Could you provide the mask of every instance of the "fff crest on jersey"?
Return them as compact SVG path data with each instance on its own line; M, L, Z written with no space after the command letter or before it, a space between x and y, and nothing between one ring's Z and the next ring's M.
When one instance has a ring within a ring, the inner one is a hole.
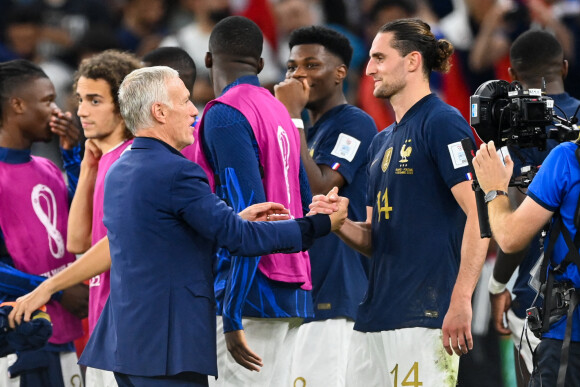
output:
M403 145L400 151L401 158L400 163L407 163L408 161L408 156L409 158L412 152L412 148L411 146L407 146L407 144L403 144ZM411 141L407 140L406 143Z
M381 168L383 172L387 172L386 171L390 163L392 155L392 152L393 148L391 147L386 150L382 161Z

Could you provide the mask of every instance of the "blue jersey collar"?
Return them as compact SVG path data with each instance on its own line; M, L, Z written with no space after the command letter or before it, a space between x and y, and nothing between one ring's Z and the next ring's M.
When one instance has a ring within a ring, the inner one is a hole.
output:
M424 104L433 99L437 98L435 94L434 93L430 93L422 98L417 102L405 113L400 122L396 123L397 127L398 126L405 123L411 119L421 108Z
M0 161L10 164L20 164L25 163L31 161L31 149L20 150L8 148L0 147Z
M249 84L255 86L260 87L260 83L258 77L255 75L248 75L240 77L230 84L224 88L223 92L222 90L222 95L226 93L231 88L240 84Z

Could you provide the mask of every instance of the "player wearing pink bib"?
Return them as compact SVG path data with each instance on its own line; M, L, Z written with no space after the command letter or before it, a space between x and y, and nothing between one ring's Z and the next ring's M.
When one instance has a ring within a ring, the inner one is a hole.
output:
M103 223L103 202L104 178L109 168L132 142L132 136L127 129L119 111L117 92L120 84L126 75L141 65L138 59L130 54L113 51L106 51L83 61L75 75L74 89L78 102L77 114L81 121L85 136L87 138L77 191L72 203L69 219L69 233L66 246L71 252L79 254L83 253L105 236L107 231ZM109 279L110 273L108 270L90 279L89 287L89 334L91 334L103 309L110 292ZM99 370L87 369L87 386L104 386L115 385L113 374Z
M30 62L23 60L0 63L0 259L23 273L44 277L52 277L75 261L75 257L66 251L65 242L67 235L68 191L60 170L50 161L44 158L31 156L31 147L34 142L51 140L52 132L59 134L63 149L73 149L79 136L71 133L77 129L70 125L70 113L63 114L54 103L56 95L53 84L42 70ZM18 350L16 362L8 357L0 358L0 386L63 386L82 385L80 370L76 363L73 340L82 335L81 320L71 312L86 314L86 290L78 287L76 292L67 295L56 302L53 298L46 306L53 323L52 336L46 346L40 350ZM0 294L2 301L24 295L18 291ZM3 277L3 287L15 290L9 280ZM66 302L76 293L76 301L72 304Z

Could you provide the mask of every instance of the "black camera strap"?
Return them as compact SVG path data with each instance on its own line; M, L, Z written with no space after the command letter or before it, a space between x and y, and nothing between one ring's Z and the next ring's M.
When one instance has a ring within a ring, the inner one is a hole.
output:
M550 318L553 311L559 307L554 304L553 290L555 273L564 273L570 263L574 264L580 269L580 254L574 242L578 240L579 232L577 232L573 242L569 230L564 224L560 214L556 214L556 219L553 224L550 233L549 244L544 256L540 269L540 280L544 294L544 298L542 324L541 332L544 333L548 332L550 327ZM565 379L568 362L574 311L578 303L578 295L573 287L569 290L571 294L568 305L566 326L564 338L561 349L560 361L560 365L558 373L557 387L565 387ZM562 262L555 267L547 270L552 257L555 244L557 239L561 233L568 248L568 253Z
M565 334L561 349L560 365L558 373L557 383L557 387L565 387L565 380L567 367L568 363L569 353L569 348L571 339L572 331L572 325L574 311L578 303L578 294L574 290L574 288L571 289L572 293L568 307Z

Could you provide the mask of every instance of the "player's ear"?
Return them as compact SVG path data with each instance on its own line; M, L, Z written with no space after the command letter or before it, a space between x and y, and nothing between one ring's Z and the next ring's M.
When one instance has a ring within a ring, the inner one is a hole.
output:
M206 52L205 59L205 67L207 68L211 68L213 65L213 58L211 52Z
M166 121L167 110L165 105L163 103L157 102L151 105L151 114L155 120L159 122L160 123L165 123Z
M25 103L21 98L15 97L13 97L9 99L8 104L16 114L20 114L24 113L25 109Z
M264 66L264 62L263 58L260 58L258 62L257 73L258 74L263 70Z
M508 72L511 81L515 81L518 80L517 72L512 67L508 67Z
M346 78L348 70L347 66L343 64L337 66L335 73L336 78L335 79L335 83L338 84L340 83Z
M422 71L422 61L423 59L421 54L417 51L413 51L406 55L408 67L408 71L412 72L417 71Z

